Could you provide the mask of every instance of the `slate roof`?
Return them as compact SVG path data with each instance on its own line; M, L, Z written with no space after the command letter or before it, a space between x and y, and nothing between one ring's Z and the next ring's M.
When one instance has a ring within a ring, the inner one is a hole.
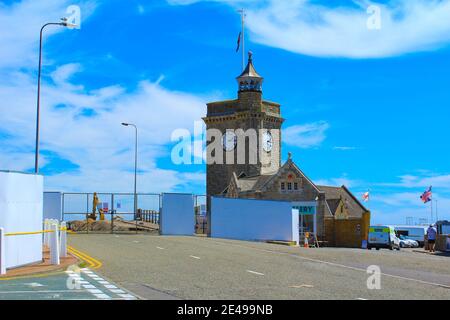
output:
M329 207L333 214L334 214L341 198L345 203L348 209L349 217L361 217L364 212L368 211L354 195L349 191L347 187L343 186L341 187L321 186L317 186L321 191L325 192L325 196Z

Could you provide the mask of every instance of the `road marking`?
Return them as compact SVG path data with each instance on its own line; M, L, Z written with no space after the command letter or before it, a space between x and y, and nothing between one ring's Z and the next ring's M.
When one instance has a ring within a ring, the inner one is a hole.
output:
M101 290L97 289L88 289L86 290L93 294L103 294L103 292Z
M24 285L31 287L42 287L45 286L39 283L27 283Z
M23 291L0 291L0 294L20 294L25 293L23 294L32 293L73 293L79 293L84 291L82 290L45 290L27 291L21 290Z
M224 243L219 241L209 240L216 243L229 246L230 245L234 246L253 250L263 252L281 255L285 255L312 262L320 263L342 268L358 271L365 273L367 273L366 269L348 266L341 264L315 259L309 258L299 255L283 252L279 252L271 250L265 249L261 249L242 245L230 243ZM419 283L427 285L436 286L448 289L450 289L450 285L447 285L436 283L426 281L417 279L404 277L385 273L381 273L381 275L402 280L410 281Z
M93 295L100 299L111 299L111 297L105 294L101 293L98 293Z
M134 295L126 294L117 294L121 297L127 299L136 299L136 297L132 296Z
M118 289L118 287L114 285L109 284L105 284L107 285L103 285L108 289Z
M357 298L356 300L366 301L369 299L362 298Z
M68 246L68 251L73 255L88 263L91 267L91 268L96 269L100 268L102 265L102 263L98 260L90 256L85 253L78 250L70 246Z
M261 273L254 271L250 270L246 270L247 272L253 274L263 276L265 275L262 273Z
M160 250L164 250L164 248L160 247L155 247Z
M82 288L89 289L96 289L96 287L94 285L90 284L86 284L82 285L84 287Z
M125 294L126 292L124 290L118 289L110 289L111 292L118 294Z
M141 243L138 241L133 241L133 243Z
M120 289L116 286L107 281L91 271L91 270L85 268L81 271L86 274L93 280L95 280L104 287L103 290L107 289L112 293L117 294L120 298L118 299L124 300L122 299L129 300L137 300L137 297L125 291ZM100 299L113 299L118 300L106 294L101 290L96 287L91 283L82 286L89 290L87 290L95 296Z
M314 286L313 285L303 284L301 285L295 285L289 287L291 288L314 288Z
M190 257L194 259L200 260L202 258L195 256L191 255Z

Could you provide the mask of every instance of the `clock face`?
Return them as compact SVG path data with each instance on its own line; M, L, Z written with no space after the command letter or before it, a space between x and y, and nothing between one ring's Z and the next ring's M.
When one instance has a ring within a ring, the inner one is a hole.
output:
M267 131L263 133L262 142L262 144L264 151L269 152L271 152L273 148L273 139L271 133L268 131Z
M228 131L223 135L223 139L222 144L225 151L232 151L235 149L237 142L237 137L235 133L230 131Z

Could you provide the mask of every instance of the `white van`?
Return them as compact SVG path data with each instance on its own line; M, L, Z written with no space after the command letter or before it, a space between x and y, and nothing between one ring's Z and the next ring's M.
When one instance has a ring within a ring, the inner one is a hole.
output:
M400 240L396 235L394 227L390 226L370 226L369 228L368 243L367 247L370 251L374 247L377 251L381 248L386 248L391 250L395 249L400 250Z
M416 240L419 244L419 246L424 246L425 238L427 231L427 227L421 226L395 226L394 228L396 232L397 235L403 235L407 239Z

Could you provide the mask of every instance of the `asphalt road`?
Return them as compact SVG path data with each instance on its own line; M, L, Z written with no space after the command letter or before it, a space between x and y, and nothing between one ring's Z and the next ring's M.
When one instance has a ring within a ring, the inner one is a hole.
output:
M191 237L164 237L144 235L85 235L78 234L69 236L69 244L102 261L103 265L97 272L144 299L352 299L450 299L450 257L415 253L410 250L394 251L385 250L375 251L333 248L307 249L262 243ZM367 286L367 267L372 265L379 266L382 273L380 280L381 289L369 290Z

